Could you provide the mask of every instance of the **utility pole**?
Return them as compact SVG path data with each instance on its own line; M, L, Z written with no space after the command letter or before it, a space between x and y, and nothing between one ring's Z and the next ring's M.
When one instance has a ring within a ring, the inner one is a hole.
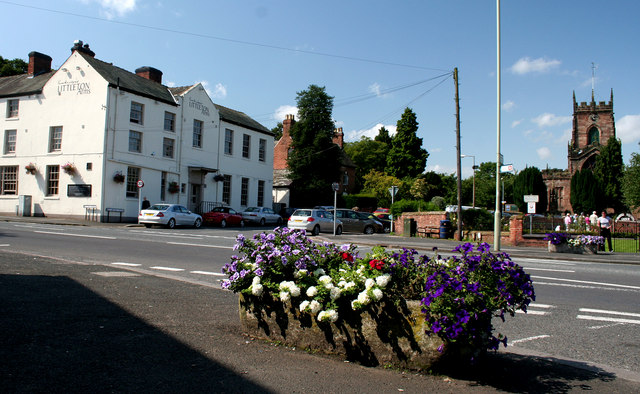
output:
M453 73L455 88L456 124L456 151L457 173L457 224L458 240L462 241L462 206L461 201L462 197L461 170L461 158L460 135L460 117L459 94L458 70L456 66Z

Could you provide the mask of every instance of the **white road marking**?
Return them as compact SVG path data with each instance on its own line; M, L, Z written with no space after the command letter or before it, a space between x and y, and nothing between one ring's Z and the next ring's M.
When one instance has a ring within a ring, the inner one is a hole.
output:
M569 279L557 278L538 276L531 276L531 278L551 280L561 281L573 283L577 283L586 284L606 286L617 287L622 288L635 289L640 290L640 286L636 286L617 284L601 282L585 281Z
M516 313L522 314L535 315L545 315L549 313L546 311L540 311L528 309L527 312L525 312L521 310L516 310Z
M225 274L212 272L204 271L191 271L192 274L210 275L213 276L226 276Z
M603 321L610 322L625 323L636 324L640 324L640 320L625 319L619 318L606 317L602 316L602 317L595 316L581 315L577 315L578 320L579 319L588 320Z
M555 308L555 306L553 305L543 304L533 303L529 305L529 308L533 307L547 309L551 308Z
M517 258L518 262L525 262L542 264L547 265L564 265L573 266L578 264L576 263L567 261L563 261L544 259L531 258L519 257L521 258ZM583 264L591 264L589 263L580 263Z
M536 286L541 285L557 286L574 288L587 289L594 289L611 291L632 292L638 292L638 290L632 289L613 288L609 287L597 286L583 285L579 285L563 283L541 282L534 282Z
M521 339L517 340L510 341L509 343L512 345L519 343L535 340L540 339L550 338L550 335L537 335L539 336L534 336Z
M639 317L640 319L640 313L620 312L616 311L604 310L596 309L584 308L580 308L579 310L580 312L593 313L609 314L616 315L632 317Z
M77 234L65 233L49 231L34 231L35 233L50 234L68 236L83 237L88 238L109 239L113 240L117 239L116 237L102 236L91 235L81 234Z
M189 235L180 235L173 233L158 233L150 231L136 230L130 230L131 233L142 234L151 236L162 237L183 238L191 239L193 238L200 239L204 236L202 235L197 234Z
M167 244L175 245L188 246L204 247L211 248L229 249L233 249L233 247L229 246L209 245L191 243L171 242L167 242Z
M171 271L175 272L184 271L184 269L180 268L169 267L157 266L152 266L154 267L150 267L150 269L162 270L167 271Z
M616 323L612 324L609 324L597 326L595 326L587 327L590 329L597 329L608 328L617 326L626 324L624 323Z
M8 247L11 245L9 244L0 244L0 247Z
M526 267L522 267L526 270L533 271L541 271L558 272L571 273L575 273L575 270L568 270L556 269L542 268Z
M119 262L110 263L113 265L126 266L133 267L137 267L142 265L140 264L131 263Z

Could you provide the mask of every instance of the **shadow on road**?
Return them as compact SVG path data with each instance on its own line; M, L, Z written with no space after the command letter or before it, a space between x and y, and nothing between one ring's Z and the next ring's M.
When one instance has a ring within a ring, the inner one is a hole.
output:
M0 391L5 392L241 392L263 392L267 390L245 379L136 317L120 307L71 279L63 276L0 275L0 298L2 306L0 321L3 342L0 348Z

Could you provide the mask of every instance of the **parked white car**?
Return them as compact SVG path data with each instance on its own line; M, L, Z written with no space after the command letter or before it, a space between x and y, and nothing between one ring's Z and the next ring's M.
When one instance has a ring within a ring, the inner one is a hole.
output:
M265 207L249 207L242 212L242 216L245 222L250 223L255 223L263 226L266 224L275 224L280 225L283 223L283 219L279 214L275 213L273 209Z
M155 204L141 211L138 218L138 223L143 224L148 228L154 225L162 225L172 229L178 226L191 226L199 229L202 225L202 218L200 215L193 213L183 206L176 204Z
M321 232L333 233L334 220L333 216L330 212L323 209L297 209L290 217L288 221L287 227L291 229L304 230L313 235L317 235ZM336 220L336 235L342 234L342 223L340 220Z

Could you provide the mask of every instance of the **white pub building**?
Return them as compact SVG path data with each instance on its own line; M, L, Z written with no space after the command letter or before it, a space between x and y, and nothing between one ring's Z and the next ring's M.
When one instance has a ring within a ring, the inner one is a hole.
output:
M98 59L88 45L76 41L71 54L58 70L51 70L51 57L37 52L30 52L28 74L0 77L0 130L2 137L0 164L0 214L84 218L89 220L136 221L143 196L151 202L179 203L196 212L206 212L216 205L227 205L241 211L248 206L271 206L273 175L273 133L243 113L213 103L201 84L172 88L162 85L162 72L152 67L141 67L133 73Z

